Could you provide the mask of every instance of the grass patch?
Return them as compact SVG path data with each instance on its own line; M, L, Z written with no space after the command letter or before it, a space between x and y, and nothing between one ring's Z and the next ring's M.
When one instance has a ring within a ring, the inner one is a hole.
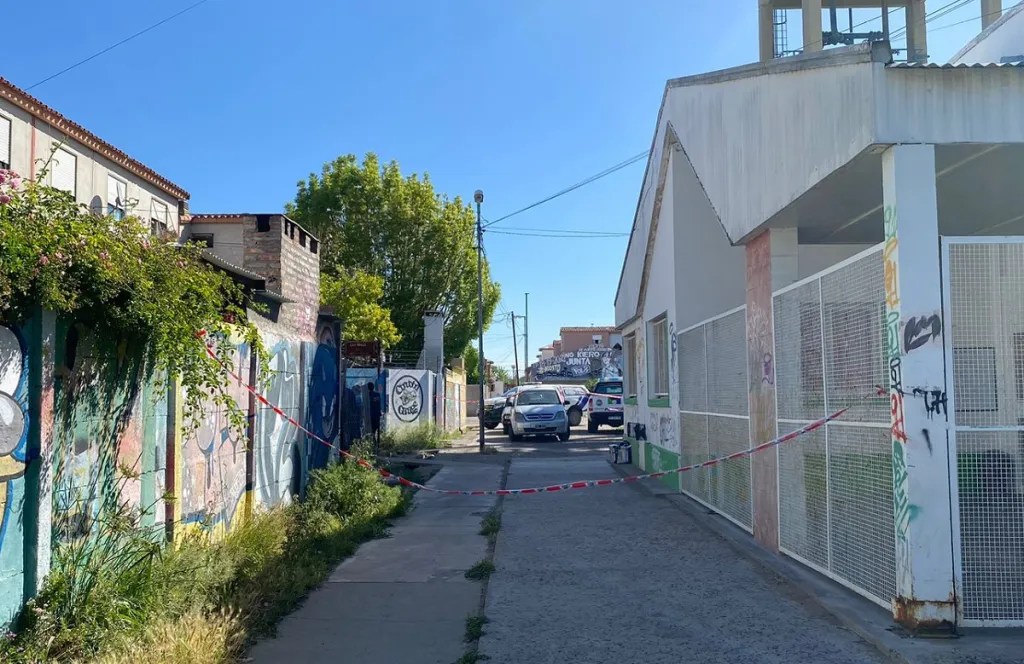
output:
M239 661L251 639L266 634L312 590L322 583L340 560L353 553L360 543L385 533L388 519L405 511L407 497L398 489L385 486L375 472L348 463L313 472L305 502L264 512L234 527L223 539L213 542L199 529L172 547L164 547L156 533L139 529L137 517L118 505L108 506L107 518L101 519L91 537L55 547L51 575L37 598L29 602L13 626L14 636L0 640L0 661L13 664L45 661L168 664L219 664Z
M467 617L466 622L466 627L464 640L468 643L474 642L480 639L483 634L483 627L488 621L486 617L482 615L472 615Z
M472 580L486 580L495 570L495 566L490 560L484 559L475 564L475 565L465 572L465 578Z
M492 543L500 530L501 526L501 515L496 511L490 511L484 518L481 523L480 535L487 536Z
M488 656L479 653L475 650L471 650L460 657L454 664L473 664L490 659Z
M385 431L381 433L381 453L385 455L398 455L413 454L423 450L442 449L451 447L451 436L441 428L430 422L410 427L402 427L392 431Z

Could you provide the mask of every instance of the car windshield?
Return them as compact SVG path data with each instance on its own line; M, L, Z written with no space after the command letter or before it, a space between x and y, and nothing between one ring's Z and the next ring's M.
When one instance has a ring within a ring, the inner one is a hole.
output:
M600 383L595 386L594 392L598 394L620 395L623 394L623 387L621 383Z
M518 405L555 405L561 403L558 393L553 390L526 390L519 394L517 401Z

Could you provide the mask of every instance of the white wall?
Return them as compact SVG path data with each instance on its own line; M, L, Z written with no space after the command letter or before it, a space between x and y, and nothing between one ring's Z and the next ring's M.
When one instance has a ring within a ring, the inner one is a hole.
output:
M1024 1L1006 10L1001 18L969 43L949 61L953 63L998 63L1005 57L1012 57L1024 55Z
M398 429L420 425L433 421L432 373L424 370L404 370L392 369L388 371L387 388L388 409L385 427L393 431Z
M862 244L834 244L830 245L798 245L798 280L808 277L832 266L866 249L872 245Z
M244 267L244 253L243 240L244 232L243 223L206 223L193 221L185 225L186 239L197 234L210 234L214 235L213 253L228 262L240 267Z
M41 172L55 147L60 146L76 156L76 185L75 198L78 203L92 207L94 197L98 197L104 214L107 210L108 174L112 174L127 183L127 199L135 203L126 213L135 215L148 222L150 218L151 202L155 198L168 206L170 219L169 230L176 233L180 231L177 199L135 175L130 173L87 147L62 135L59 131L37 119L34 151L35 163L33 165L33 140L32 117L19 108L0 99L0 114L11 120L11 169L26 178Z

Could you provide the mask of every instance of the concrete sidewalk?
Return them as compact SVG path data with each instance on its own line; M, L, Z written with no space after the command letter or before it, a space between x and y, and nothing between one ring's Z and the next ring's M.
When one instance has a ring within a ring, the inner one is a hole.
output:
M495 504L494 496L473 497L445 496L422 492L415 495L412 513L398 521L388 538L368 542L339 566L324 585L313 593L297 611L283 621L276 638L260 642L250 651L250 661L260 664L287 662L350 664L453 664L464 652L465 617L479 613L482 585L465 579L463 573L487 555L487 539L479 534L481 520ZM499 464L454 463L444 467L430 482L431 487L496 489L500 483L504 467Z

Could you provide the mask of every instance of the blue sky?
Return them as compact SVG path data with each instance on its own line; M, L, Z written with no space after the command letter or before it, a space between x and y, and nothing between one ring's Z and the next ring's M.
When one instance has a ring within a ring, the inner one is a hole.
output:
M399 162L405 172L429 173L438 191L470 199L475 188L485 190L484 216L494 220L648 148L665 79L751 62L757 59L755 0L559 0L388 2L209 0L202 6L30 92L190 191L194 212L279 210L294 194L296 181L339 154L372 152ZM613 299L627 238L546 238L488 234L484 244L504 296L499 312L522 312L525 291L530 293L530 355L557 336L560 326L613 324ZM1 75L24 88L195 2L191 0L59 2L13 4L4 8L5 25L33 27L7 31ZM645 162L641 161L595 183L495 226L493 230L544 229L629 232ZM980 29L978 0L929 24L932 61L943 61ZM511 328L501 319L485 335L486 356L509 367L513 361ZM793 13L790 44L799 44L799 18ZM857 11L855 23L878 15L877 11ZM948 0L929 0L929 12L945 6ZM903 24L897 11L892 26Z

